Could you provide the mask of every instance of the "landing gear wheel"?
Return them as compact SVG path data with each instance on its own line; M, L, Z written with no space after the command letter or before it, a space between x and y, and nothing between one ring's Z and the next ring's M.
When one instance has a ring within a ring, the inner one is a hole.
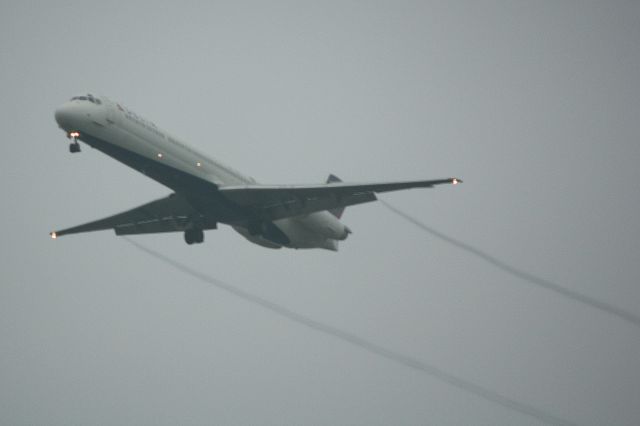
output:
M184 234L184 238L185 242L189 245L191 245L195 243L195 239L193 234L193 230L186 230Z
M70 153L77 153L81 151L80 146L78 142L74 140L69 146L69 149Z
M184 239L187 244L191 245L195 243L202 243L204 240L204 233L202 229L189 229L185 231L184 235Z

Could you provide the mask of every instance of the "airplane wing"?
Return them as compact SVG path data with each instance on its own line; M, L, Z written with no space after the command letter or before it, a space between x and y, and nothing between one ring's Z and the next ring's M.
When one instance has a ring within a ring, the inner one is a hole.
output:
M325 184L309 185L249 185L221 187L217 189L222 196L240 209L236 220L230 220L229 223L249 221L251 217L265 221L270 221L290 217L300 216L311 213L373 201L377 199L375 193L422 187L427 188L442 184L456 184L462 181L453 177L448 179L358 184L337 182ZM124 235L184 231L196 225L202 229L216 229L216 221L211 214L202 215L201 211L210 213L210 209L205 205L197 209L181 195L175 193L166 197L106 218L51 233L52 238L77 233L113 229L117 235Z
M430 188L436 185L447 184L456 184L463 181L456 178L446 178L448 179L356 184L339 182L334 183L311 185L249 185L220 187L219 191L223 196L240 206L249 208L263 220L275 220L290 217L299 216L317 211L328 210L377 200L375 193L414 188Z
M176 194L171 194L170 196L156 200L135 208L106 218L51 233L52 238L70 234L102 230L113 229L117 235L126 235L165 232L183 231L191 226L195 220L205 229L215 228L215 222L210 222L193 208L184 198Z

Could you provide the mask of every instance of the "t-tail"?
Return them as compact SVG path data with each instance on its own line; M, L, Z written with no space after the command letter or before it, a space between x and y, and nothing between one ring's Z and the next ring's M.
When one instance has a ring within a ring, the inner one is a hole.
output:
M339 219L340 219L343 214L346 207L339 207L337 208L328 210L329 212ZM342 180L338 177L333 174L330 174L326 182L328 184L336 182L342 182Z

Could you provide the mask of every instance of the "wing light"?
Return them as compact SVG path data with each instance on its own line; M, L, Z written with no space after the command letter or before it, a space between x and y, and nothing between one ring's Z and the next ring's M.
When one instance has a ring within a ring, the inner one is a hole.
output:
M160 159L164 158L163 157L163 154L161 153L157 153L157 157Z
M456 185L462 182L462 181L456 178L453 178L451 183L454 185Z
M56 239L57 238L57 234L54 230L54 232L51 232L50 235L52 239Z
M71 138L78 138L80 135L80 133L76 131L73 131L68 134L68 136Z

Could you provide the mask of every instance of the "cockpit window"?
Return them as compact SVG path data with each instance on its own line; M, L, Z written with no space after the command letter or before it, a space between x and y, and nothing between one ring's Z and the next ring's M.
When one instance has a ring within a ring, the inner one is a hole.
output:
M100 99L95 98L93 95L89 94L86 96L76 96L71 98L71 100L89 101L95 104L99 104L98 105L102 103Z

